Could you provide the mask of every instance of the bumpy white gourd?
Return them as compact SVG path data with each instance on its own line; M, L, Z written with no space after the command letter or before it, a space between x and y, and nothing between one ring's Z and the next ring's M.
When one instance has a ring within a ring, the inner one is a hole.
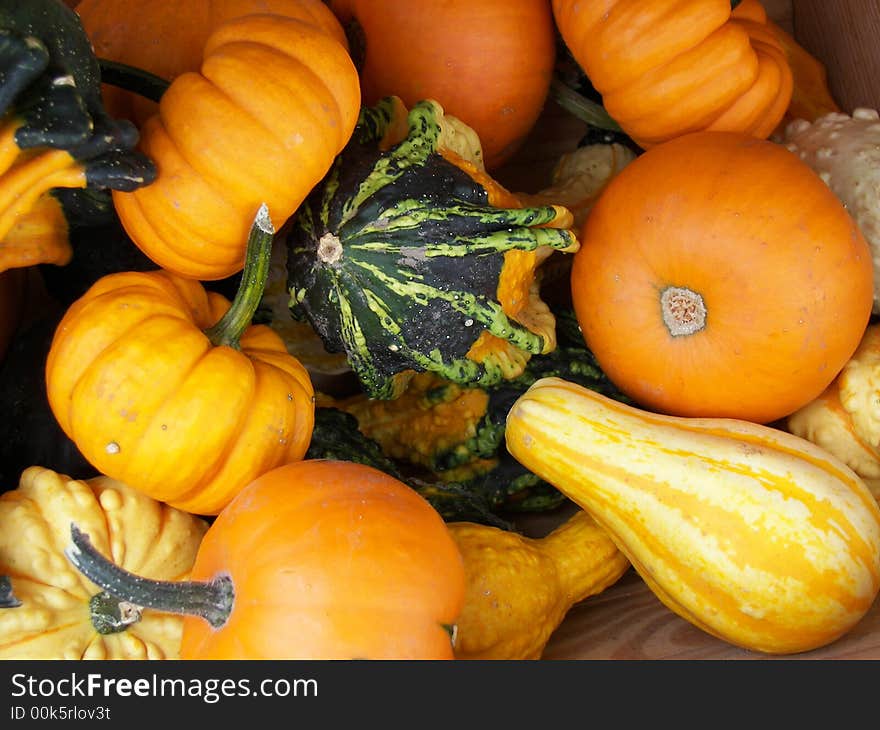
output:
M788 417L786 426L790 432L815 443L842 460L864 480L876 498L880 501L880 405L877 395L880 390L880 323L868 326L859 347L826 391L820 396Z
M802 119L789 122L779 141L796 154L817 173L847 208L871 247L874 267L874 313L880 313L880 115L877 110L866 108L855 108L851 115L840 112L828 113L811 122Z

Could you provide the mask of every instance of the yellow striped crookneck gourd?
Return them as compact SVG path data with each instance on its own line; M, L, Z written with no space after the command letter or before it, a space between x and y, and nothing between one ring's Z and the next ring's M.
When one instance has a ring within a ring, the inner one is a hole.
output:
M558 378L537 380L512 406L506 422L506 445L515 458L556 487L593 516L606 529L652 591L670 609L703 630L734 645L770 654L788 654L812 650L833 642L854 627L870 608L880 588L880 509L863 481L844 463L812 443L781 430L741 420L675 417L645 411Z

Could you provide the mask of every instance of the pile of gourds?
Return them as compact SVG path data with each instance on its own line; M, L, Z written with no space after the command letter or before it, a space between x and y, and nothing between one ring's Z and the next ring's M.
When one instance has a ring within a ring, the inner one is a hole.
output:
M768 17L758 0L623 3L550 0L397 3L390 0L165 0L126 7L108 0L0 2L0 285L4 378L39 304L25 301L22 270L42 276L55 307L31 396L77 459L32 463L0 497L0 658L254 658L537 659L570 608L634 569L668 608L712 635L754 651L784 654L824 647L859 623L880 591L880 508L862 474L826 431L794 428L797 416L862 383L875 293L871 247L833 185L775 137L790 122L838 112L819 63ZM500 183L506 164L524 153L551 97L592 121L582 144L559 159L552 183L519 193ZM316 388L320 364L295 355L294 331L344 358L350 379L343 394ZM574 510L545 536L528 537L503 518L507 511L556 508L564 501ZM53 299L53 284L78 257L101 259L101 267ZM853 438L870 438L874 406L848 395ZM283 252L283 304L263 320L278 252ZM105 230L113 230L109 257L91 254ZM564 60L582 86L559 91ZM358 428L357 438L324 425L345 422Z

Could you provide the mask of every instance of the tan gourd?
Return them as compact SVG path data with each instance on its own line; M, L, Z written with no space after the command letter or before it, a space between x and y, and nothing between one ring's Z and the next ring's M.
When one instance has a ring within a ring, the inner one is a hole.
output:
M604 530L585 511L579 510L545 537L535 538L490 526L467 522L451 522L448 527L463 556L467 583L464 607L458 619L455 652L456 659L539 659L551 635L574 604L600 592L617 581L631 565Z
M668 608L710 634L744 648L775 654L802 652L829 644L850 630L870 608L880 588L880 508L863 481L840 460L810 442L780 430L740 420L664 416L635 408L558 378L545 378L532 385L510 409L506 424L506 447L523 465L553 485L588 512L604 527L649 587Z
M0 659L76 660L81 659L179 659L184 618L136 606L109 595L79 573L63 554L70 541L70 523L75 522L90 534L97 549L123 567L151 579L176 581L188 578L208 524L204 519L170 507L108 477L100 476L87 480L77 480L37 465L24 470L17 488L0 495L0 576L7 575L20 606L0 610Z

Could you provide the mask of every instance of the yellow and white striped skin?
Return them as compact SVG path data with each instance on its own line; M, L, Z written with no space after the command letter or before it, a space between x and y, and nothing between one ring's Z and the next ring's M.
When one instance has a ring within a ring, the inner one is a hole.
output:
M506 426L507 448L520 463L555 486L594 517L607 530L647 584L667 607L703 630L730 643L756 651L777 654L801 653L831 643L851 629L868 611L880 588L880 508L863 481L841 461L809 441L770 427L739 420L673 417L640 410L558 378L545 378L534 383L509 410Z

